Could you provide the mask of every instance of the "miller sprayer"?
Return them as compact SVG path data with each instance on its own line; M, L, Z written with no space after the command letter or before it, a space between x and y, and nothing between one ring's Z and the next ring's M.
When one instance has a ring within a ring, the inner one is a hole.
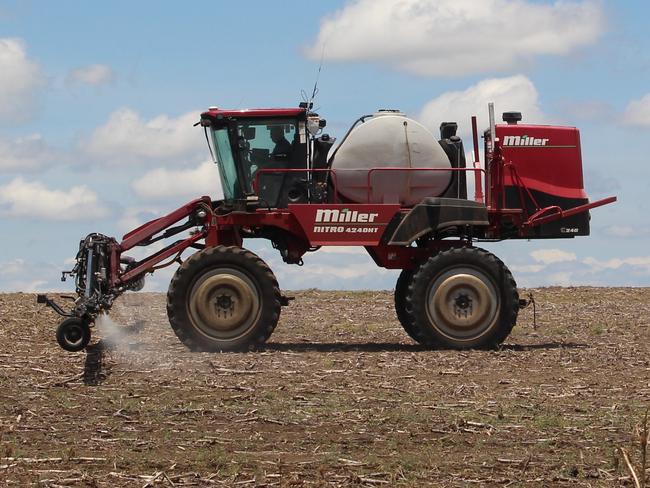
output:
M504 262L475 244L510 239L572 238L589 235L590 209L616 201L616 197L590 202L584 190L579 129L571 127L524 124L520 112L504 112L502 124L495 124L493 105L489 104L490 126L482 133L484 162L479 162L479 136L476 117L472 117L474 161L467 162L456 122L441 122L439 137L398 110L381 110L358 119L333 151L335 139L322 131L326 125L307 102L296 108L229 110L213 107L201 115L200 122L221 178L223 200L203 196L162 217L152 220L124 235L121 241L101 234L91 234L81 241L74 268L62 276L75 278L76 290L71 307L65 309L43 294L37 298L66 318L57 328L57 340L65 350L80 351L87 346L96 317L109 311L116 298L126 291L142 289L145 275L170 264L180 263L167 292L167 313L173 331L192 350L226 351L251 349L265 342L277 325L282 307L289 304L268 264L244 247L247 239L269 239L286 264L303 265L303 257L323 246L363 246L378 266L401 271L395 287L395 309L400 323L411 338L425 346L463 349L496 347L507 338L525 301L519 298L515 282ZM165 240L165 247L138 261L128 256L129 250ZM468 181L474 194L468 198Z

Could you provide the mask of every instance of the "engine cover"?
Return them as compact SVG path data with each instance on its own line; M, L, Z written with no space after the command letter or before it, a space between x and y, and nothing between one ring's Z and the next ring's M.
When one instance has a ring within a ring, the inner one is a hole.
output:
M526 208L530 214L536 210L534 204L524 191L524 202L522 202L521 186L517 178L528 188L540 207L557 206L566 210L589 202L584 187L579 129L572 127L517 124L498 124L496 128L496 137L501 141L502 153L505 165L503 178L505 189L505 199L507 208ZM589 212L537 227L534 231L537 237L572 237L576 235L589 235ZM509 162L514 167L514 171L508 166Z

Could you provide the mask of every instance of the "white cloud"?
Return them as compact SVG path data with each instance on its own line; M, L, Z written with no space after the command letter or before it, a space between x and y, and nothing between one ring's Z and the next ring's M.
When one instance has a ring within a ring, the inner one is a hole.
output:
M62 269L72 269L70 264L27 259L21 257L17 257L4 261L0 261L0 291L5 292L23 292L30 293L57 290L62 292L62 289L69 290L74 288L70 280L66 284L62 284L60 280Z
M192 126L200 117L200 111L192 111L175 118L162 114L148 120L143 119L137 112L128 108L122 108L112 113L106 123L98 128L86 139L80 142L80 150L96 162L103 162L114 165L129 165L150 163L159 165L171 163L175 165L198 162L205 157L207 150L201 130Z
M109 211L99 199L97 195L86 186L76 186L66 190L55 190L49 189L39 181L26 181L22 178L18 177L4 186L0 186L0 215L7 217L25 217L50 220L84 220L106 217Z
M604 270L616 270L627 265L634 268L635 272L650 273L650 256L643 256L641 257L613 258L608 260L601 260L591 257L585 258L582 262L590 267L591 272L600 272Z
M246 246L259 256L270 266L277 278L281 288L285 290L295 290L313 288L328 290L363 290L392 289L397 279L398 271L378 267L364 249L360 247L353 247L347 249L358 249L360 253L354 252L330 253L322 251L344 248L324 247L316 253L307 253L304 257L304 266L300 267L283 263L278 251L272 248L268 242L258 239L246 240Z
M128 232L151 220L159 217L163 214L160 210L151 206L141 207L128 207L117 222L117 228L119 232L124 233Z
M614 171L609 171L606 173L588 166L587 168L584 168L584 176L585 186L588 192L592 197L609 196L616 191L621 189L621 184L617 178L610 174Z
M550 274L547 279L549 283L550 283L554 286L571 286L576 282L572 272L568 271L563 271Z
M643 127L650 127L650 92L640 99L631 101L627 106L623 116L623 122L628 125Z
M382 63L401 70L428 76L452 76L520 69L522 64L528 64L538 55L567 55L595 42L605 28L605 16L599 0L568 1L558 0L550 4L525 0L363 0L351 0L341 9L323 20L316 41L305 52L310 58L319 59L324 48L324 59L347 62L366 61Z
M322 289L388 289L392 288L397 277L395 271L378 267L369 257L361 260L359 256L345 255L336 256L336 261L332 262L319 256L313 256L307 255L305 259L305 265L300 268L282 263L280 259L274 256L270 258L262 256L272 268L278 279L282 288L293 289L317 288Z
M544 264L528 264L526 265L514 265L510 266L510 270L514 273L537 273L543 270L547 266Z
M568 262L575 261L577 258L575 253L565 251L558 249L540 249L530 253L533 258L536 262L545 264L545 265L557 263Z
M606 235L618 238L644 238L650 233L650 229L644 226L635 226L629 225L616 224L603 228L604 232Z
M494 102L497 121L500 122L500 114L507 111L518 111L522 113L524 123L540 123L545 121L545 117L540 108L538 93L533 83L526 76L518 75L512 77L488 79L479 82L463 91L446 92L426 104L419 115L419 119L432 130L436 131L442 121L456 121L459 125L459 132L463 135L469 134L471 130L470 120L472 115L477 115L479 131L489 125L487 113L487 102Z
M72 83L85 84L94 86L98 86L108 84L115 80L115 74L110 66L102 64L91 64L74 69L70 71L67 77L67 82Z
M0 171L18 171L22 172L35 170L41 167L54 156L55 152L44 140L40 134L32 134L27 136L18 138L13 140L0 138Z
M196 168L187 170L170 170L161 168L150 171L141 178L133 182L132 186L137 195L142 198L154 200L159 199L167 199L171 197L178 197L197 198L204 195L208 195L214 199L222 197L222 193L219 175L216 165L210 161L206 161Z
M357 246L333 246L331 247L325 247L321 248L318 252L320 253L329 254L357 255L367 255L367 251L363 247Z
M573 124L578 119L590 121L601 122L604 120L615 120L619 115L614 106L609 102L601 100L587 100L577 101L570 99L561 99L556 102L557 109L561 114L564 119L574 121Z
M173 264L174 265L157 270L152 274L147 274L145 278L145 284L142 292L162 292L166 293L169 287L169 284L179 265Z
M2 264L0 267L0 279L8 276L14 276L18 275L22 273L25 267L25 260L21 258L17 258L9 261L2 262Z
M0 44L0 121L11 123L23 122L31 119L38 100L38 96L46 84L46 79L37 62L28 59L24 44L20 39L2 38Z

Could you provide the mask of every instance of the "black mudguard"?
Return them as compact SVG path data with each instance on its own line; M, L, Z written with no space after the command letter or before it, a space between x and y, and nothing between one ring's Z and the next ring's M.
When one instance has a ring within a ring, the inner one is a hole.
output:
M464 227L468 226L475 227L485 227L489 225L487 208L484 204L464 199L431 197L425 199L411 210L400 222L388 241L389 245L407 246L418 238L428 234L435 233L445 228L453 226Z

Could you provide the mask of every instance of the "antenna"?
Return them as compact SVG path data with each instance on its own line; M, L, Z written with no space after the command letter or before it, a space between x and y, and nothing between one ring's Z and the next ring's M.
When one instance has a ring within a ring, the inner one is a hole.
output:
M318 93L318 83L322 68L323 64L325 48L325 42L323 45L317 74L312 92L310 99L308 100L308 104L309 110L313 106L313 102L315 97Z

